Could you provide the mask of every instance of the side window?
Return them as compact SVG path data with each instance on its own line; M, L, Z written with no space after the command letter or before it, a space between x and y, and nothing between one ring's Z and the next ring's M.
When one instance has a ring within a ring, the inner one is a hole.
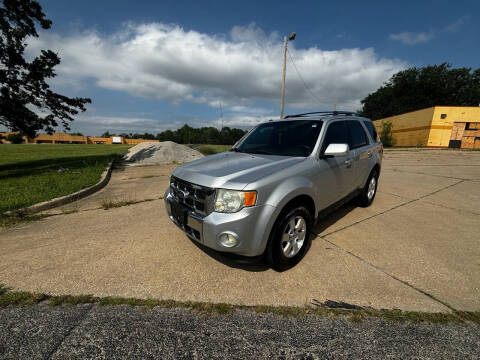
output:
M347 122L346 120L348 130L349 148L352 149L358 148L360 147L368 144L368 141L367 136L362 126L358 121L354 120L348 120Z
M322 149L325 151L329 144L335 143L344 144L348 144L347 129L344 121L337 121L339 122L334 122L329 125L325 136Z
M364 121L364 123L372 138L375 142L378 142L378 137L376 129L372 122L368 121Z

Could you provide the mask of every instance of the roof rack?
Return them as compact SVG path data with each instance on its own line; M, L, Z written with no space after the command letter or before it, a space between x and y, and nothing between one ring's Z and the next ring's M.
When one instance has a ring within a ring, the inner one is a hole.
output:
M357 112L345 111L322 111L318 112L312 112L297 114L288 115L284 118L302 117L306 116L320 114L324 116L331 115L337 115L356 116L360 116Z

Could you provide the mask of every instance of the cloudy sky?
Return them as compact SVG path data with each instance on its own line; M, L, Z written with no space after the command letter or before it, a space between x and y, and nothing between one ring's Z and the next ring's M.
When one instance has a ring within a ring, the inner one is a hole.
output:
M46 14L53 22L52 28L29 42L28 53L31 57L44 47L55 50L63 60L57 69L58 76L51 82L53 89L71 96L84 96L93 99L86 112L80 115L72 125L72 130L94 135L104 132L158 132L188 124L194 127L208 125L220 127L223 119L224 125L247 128L261 121L279 116L283 35L295 30L298 36L289 46L287 61L286 113L332 109L335 102L338 109L357 110L363 97L374 91L395 72L412 65L436 64L447 61L456 66L480 67L478 44L480 6L478 1L420 1L336 1L207 1L157 0L145 1L118 0L86 1L40 0Z

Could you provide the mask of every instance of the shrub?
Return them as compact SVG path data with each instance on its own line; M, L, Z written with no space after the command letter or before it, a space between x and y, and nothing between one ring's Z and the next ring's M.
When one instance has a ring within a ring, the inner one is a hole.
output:
M393 137L392 132L392 128L393 126L391 122L387 121L382 121L381 126L382 127L380 137L382 143L384 147L393 147L395 144L395 140Z

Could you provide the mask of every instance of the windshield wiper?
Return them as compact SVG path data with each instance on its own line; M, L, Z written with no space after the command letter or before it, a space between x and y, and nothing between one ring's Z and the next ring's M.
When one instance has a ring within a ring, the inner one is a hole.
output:
M245 151L238 149L240 148L233 147L228 151L236 152L245 153Z
M251 150L253 151L248 151L248 153L257 154L269 155L273 155L272 153L262 150Z

